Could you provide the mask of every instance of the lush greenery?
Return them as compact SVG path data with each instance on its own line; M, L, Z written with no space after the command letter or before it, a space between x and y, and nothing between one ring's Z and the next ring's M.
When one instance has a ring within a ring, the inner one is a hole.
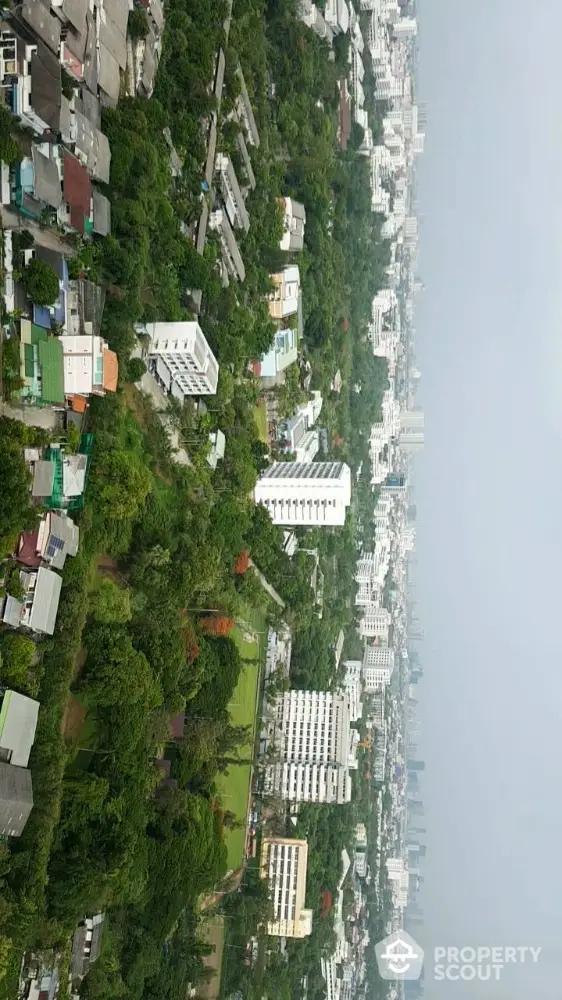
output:
M353 634L353 572L359 525L368 519L368 488L342 531L310 531L294 559L282 552L282 533L250 497L268 455L255 415L261 392L247 365L269 348L274 332L266 306L270 272L283 264L278 196L290 194L304 202L307 215L306 246L299 258L303 282L304 328L303 355L323 396L329 455L368 468L367 427L378 414L387 372L365 342L371 299L381 282L388 254L370 207L366 160L336 147L337 77L347 71L345 46L339 45L332 63L322 42L297 20L295 3L235 0L228 44L225 89L219 117L219 142L243 176L236 139L238 127L230 115L240 87L235 70L240 61L256 112L261 142L251 155L258 186L247 197L252 226L240 240L247 275L243 290L222 287L216 268L218 249L211 234L202 258L191 241L201 209L206 130L217 103L209 89L218 44L225 44L225 3L209 6L200 0L169 0L163 51L153 100L125 99L104 113L103 125L111 144L112 236L77 250L71 273L85 268L108 289L102 330L121 360L122 385L115 395L93 400L87 417L96 442L76 558L67 560L55 636L32 650L27 639L6 634L0 636L1 680L40 699L41 709L32 760L35 806L23 836L0 855L0 996L12 994L23 949L68 945L70 934L83 915L103 908L109 916L102 957L80 989L88 1000L174 1000L203 975L198 902L226 873L228 832L241 817L228 798L229 770L246 789L253 750L249 713L235 714L233 695L241 684L250 700L245 679L260 666L231 636L209 626L209 620L246 621L252 608L267 623L277 623L282 611L266 596L254 571L240 572L240 553L247 553L280 595L294 635L292 684L325 688L335 683L333 647L340 629ZM143 363L130 357L137 321L188 319L194 290L203 291L202 325L221 366L217 395L203 415L190 403L171 409L170 421L192 464L175 464L169 437L147 398L132 385L144 375ZM0 543L7 556L20 531L36 523L22 447L45 439L15 422L0 421ZM334 891L352 810L304 810L299 821L310 842L309 900L318 914L323 891ZM286 970L258 955L260 990L296 995L305 967L314 993L320 990L318 956L331 940L330 919L320 918L314 935ZM251 865L244 891L227 899L226 910L240 916L232 953L237 956L268 906L263 887ZM307 397L296 366L277 398L283 413ZM219 429L227 435L225 457L213 471L207 462L210 435ZM225 981L234 987L244 968L228 951ZM54 301L54 285L34 277L36 301ZM323 610L314 598L315 569L324 576ZM185 713L185 735L171 738L171 720ZM182 163L178 176L170 177L171 144ZM340 394L329 389L338 368L343 378Z

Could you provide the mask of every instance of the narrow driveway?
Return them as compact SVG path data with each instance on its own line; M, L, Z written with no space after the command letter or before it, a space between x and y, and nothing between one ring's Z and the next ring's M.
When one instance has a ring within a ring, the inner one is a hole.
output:
M32 220L22 216L5 206L0 206L0 217L3 229L24 230L28 230L33 236L37 244L57 252L69 254L72 253L72 247L68 241L55 232L44 228Z

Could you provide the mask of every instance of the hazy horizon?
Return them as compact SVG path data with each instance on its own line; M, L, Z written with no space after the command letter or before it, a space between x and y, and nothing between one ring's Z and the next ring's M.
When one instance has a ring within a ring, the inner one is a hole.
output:
M562 8L555 0L544 0L536 7L499 0L461 4L452 0L420 2L418 101L428 103L426 150L418 162L418 210L422 218L419 273L426 285L416 304L417 356L422 375L418 400L426 411L425 452L416 462L418 604L427 635L420 651L425 673L420 687L427 852L424 890L425 926L418 936L422 945L522 945L543 946L539 965L508 967L498 983L435 983L426 970L426 1000L559 1000L562 952L557 923L562 874L552 864L562 833L562 811L557 785L560 773L556 724L562 689L558 660L556 558L561 549L562 435L562 209L556 194L562 169L558 56Z

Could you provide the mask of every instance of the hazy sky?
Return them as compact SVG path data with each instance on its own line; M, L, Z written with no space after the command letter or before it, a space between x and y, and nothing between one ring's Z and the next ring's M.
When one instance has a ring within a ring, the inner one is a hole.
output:
M560 579L562 544L562 77L562 2L551 0L421 0L419 99L428 103L428 136L418 170L419 211L422 215L420 269L426 288L418 300L416 318L420 397L426 413L426 447L416 466L418 517L418 599L427 637L421 649L425 673L421 687L426 767L423 783L428 844L423 945L543 945L539 965L507 968L499 983L426 983L426 1000L559 1000L562 996L562 741L562 590Z

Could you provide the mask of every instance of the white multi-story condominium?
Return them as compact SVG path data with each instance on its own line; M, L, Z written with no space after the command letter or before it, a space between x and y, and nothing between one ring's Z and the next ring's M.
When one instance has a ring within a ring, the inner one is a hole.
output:
M407 865L403 858L387 858L386 864L388 880L391 884L394 905L402 910L408 904L409 873Z
M268 923L268 935L293 938L303 938L311 934L312 928L313 910L304 908L305 899L308 850L307 840L280 838L264 838L262 845L261 864L261 875L268 880L269 894L273 912Z
M342 526L345 522L346 512L351 500L351 472L347 464L336 462L275 462L258 480L255 490L255 501L265 506L275 524L282 526Z
M354 864L355 874L359 877L364 879L367 874L367 858L365 850L356 850L354 853Z
M388 610L376 604L370 604L365 606L359 628L360 635L365 638L376 638L380 639L384 642L388 642L389 629L391 621L391 616Z
M381 727L377 729L375 736L373 777L376 782L383 782L385 778L386 768L386 762L388 742L388 727L385 720Z
M363 680L366 693L375 692L385 685L389 683L394 669L395 655L394 650L383 647L371 646L366 646L363 661Z
M350 723L356 722L362 717L363 711L363 705L361 700L362 688L362 661L345 661L344 666L346 671L342 687L345 694L349 703Z
M290 690L277 701L273 742L278 759L267 767L266 787L286 800L296 802L313 802L344 803L351 800L351 782L348 766L350 739L349 701L346 695L340 692Z
M368 843L366 825L362 822L357 824L355 830L355 842L357 849L366 848Z
M177 322L159 322L148 324L143 328L150 338L148 355L156 376L168 393L182 401L186 396L201 395L214 395L217 390L219 366L198 323L179 321Z
M414 38L417 33L417 20L412 17L402 17L393 23L393 29L394 37L401 41L406 41Z

